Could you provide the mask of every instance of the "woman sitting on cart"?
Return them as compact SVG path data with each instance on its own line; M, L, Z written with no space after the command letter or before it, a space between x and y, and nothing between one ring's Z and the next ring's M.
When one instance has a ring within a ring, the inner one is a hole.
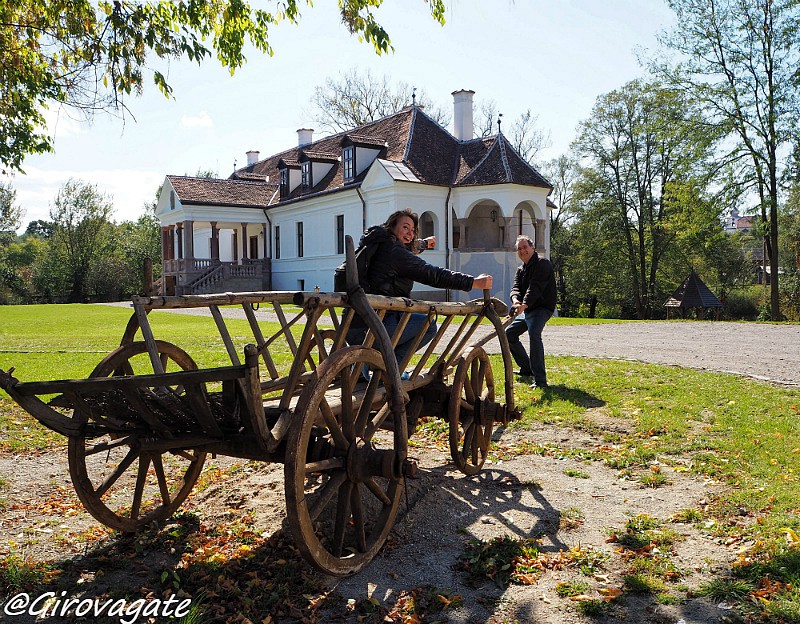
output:
M415 281L433 287L469 291L473 289L490 289L492 285L492 275L483 274L476 277L428 264L416 254L435 244L434 236L420 241L416 239L418 228L418 215L409 209L393 212L383 225L369 227L358 245L379 245L369 262L366 293L395 297L409 298ZM427 320L427 315L423 313L412 313L394 350L398 362L402 362ZM357 316L347 335L348 344L361 344L367 331L364 325ZM389 335L393 336L395 330L402 317L401 312L387 311L383 321ZM431 323L416 348L421 348L432 340L437 330L435 322Z

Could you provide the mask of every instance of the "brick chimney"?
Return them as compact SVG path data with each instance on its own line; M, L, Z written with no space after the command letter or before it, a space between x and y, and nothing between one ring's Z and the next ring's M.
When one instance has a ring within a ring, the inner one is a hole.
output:
M298 138L298 148L308 144L312 143L313 137L313 129L302 128L297 130Z
M247 167L255 164L258 162L260 153L258 150L250 150L246 152L247 160Z
M474 90L462 90L451 92L454 99L454 136L460 140L471 140L474 134L473 117L473 102Z

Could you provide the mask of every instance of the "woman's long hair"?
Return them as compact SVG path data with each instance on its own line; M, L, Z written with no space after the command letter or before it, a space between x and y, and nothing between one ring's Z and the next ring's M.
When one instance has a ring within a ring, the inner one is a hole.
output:
M382 226L394 239L393 229L394 229L401 217L408 217L413 221L414 227L414 236L416 237L419 231L419 218L417 214L408 208L396 211L391 214Z

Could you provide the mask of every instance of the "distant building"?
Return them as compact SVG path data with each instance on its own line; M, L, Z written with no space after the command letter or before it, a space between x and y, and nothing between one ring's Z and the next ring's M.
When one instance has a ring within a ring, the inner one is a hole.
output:
M454 91L454 135L440 126L414 104L394 114L348 131L313 141L313 130L298 129L298 145L262 160L257 151L247 152L247 165L236 170L227 180L167 175L156 210L162 227L164 289L177 294L243 290L333 290L333 270L343 259L345 234L357 241L367 226L382 223L392 211L409 207L420 215L420 237L437 236L437 248L423 253L429 263L472 274L489 273L494 276L493 296L507 298L518 261L512 247L518 234L531 236L540 255L549 256L550 183L519 155L502 132L490 137L473 138L473 91ZM418 285L414 292L417 298L440 299L447 294ZM449 293L452 300L470 298L468 293Z
M736 209L732 209L729 214L729 216L725 218L724 224L724 228L727 233L731 234L735 232L749 232L753 226L753 217L749 216L741 216Z

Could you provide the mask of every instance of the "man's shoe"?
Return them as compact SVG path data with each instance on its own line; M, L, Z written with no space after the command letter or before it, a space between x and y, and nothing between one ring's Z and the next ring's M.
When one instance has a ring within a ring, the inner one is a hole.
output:
M515 370L513 375L520 377L533 377L533 373L529 371Z
M530 385L530 389L545 389L549 387L549 385L545 382L540 383L536 382L535 382Z

